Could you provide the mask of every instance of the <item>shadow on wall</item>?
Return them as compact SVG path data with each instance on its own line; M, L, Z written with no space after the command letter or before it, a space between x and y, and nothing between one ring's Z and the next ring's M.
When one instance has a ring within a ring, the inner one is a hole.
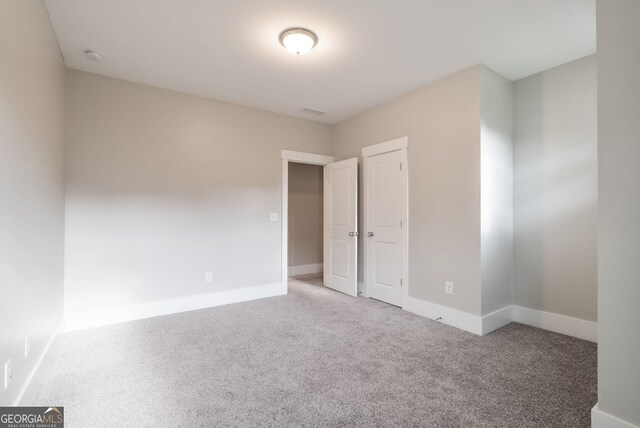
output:
M595 57L590 57L522 80L515 83L514 208L515 244L514 248L515 270L515 301L517 305L592 321L596 321L597 297L596 247L597 243L597 154Z

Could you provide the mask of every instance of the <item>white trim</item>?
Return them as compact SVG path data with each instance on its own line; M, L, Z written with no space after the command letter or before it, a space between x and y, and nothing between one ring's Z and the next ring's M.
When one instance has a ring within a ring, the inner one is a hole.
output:
M640 425L635 425L612 415L603 411L598 408L598 403L592 408L591 413L591 428L640 428Z
M403 301L403 309L407 311L430 319L435 320L447 325L458 328L477 335L482 335L482 317L458 310L419 299L410 296L406 296Z
M479 316L409 296L405 296L403 300L403 309L408 311L443 323L479 335L485 335L502 327L512 322L516 322L534 327L543 329L594 342L597 342L597 323L548 312L541 311L514 305L510 305L483 316Z
M591 341L597 343L597 323L590 321L574 318L567 316L528 308L514 305L513 316L513 321L529 325L535 327Z
M238 288L209 293L163 300L146 302L135 304L102 308L89 311L66 314L66 330L70 331L142 319L171 314L214 307L229 304L248 301L287 294L287 287L280 282L276 283Z
M288 271L289 276L294 276L312 274L319 273L323 272L323 263L316 263L314 264L301 265L293 266L289 266Z
M281 150L281 158L290 162L294 162L298 163L318 165L325 165L334 162L334 157L332 156L323 155L310 153L293 151L289 150Z
M409 296L410 277L409 276L409 232L410 228L409 207L409 175L408 148L408 137L403 137L406 146L401 149L403 156L403 169L401 175L403 182L402 191L401 216L402 214L403 228L401 233L402 239L402 276L403 280L402 289L402 301L404 302Z
M363 225L363 229L361 233L363 242L362 243L363 281L361 289L361 283L358 283L358 292L364 295L366 291L366 297L370 297L369 288L370 281L369 266L369 240L368 236L369 228L368 208L369 201L367 181L370 166L368 157L363 157L362 166L363 167L362 174L362 185L359 191L362 195L362 205Z
M377 155L409 147L408 138L407 136L402 137L387 141L377 144L368 146L362 148L362 157L368 157Z
M287 159L282 159L282 201L281 224L281 279L283 286L288 287L288 170L289 164Z
M39 357L35 365L29 374L18 395L13 406L32 406L36 398L38 392L48 372L61 341L61 333L64 328L64 322L61 322L52 334Z
M483 316L481 322L482 323L481 330L483 336L502 327L512 322L513 320L513 305L509 305Z
M282 166L282 187L281 237L281 280L285 290L288 285L288 278L289 274L288 265L288 174L289 162L317 165L326 165L333 162L334 158L330 156L287 150L281 150Z

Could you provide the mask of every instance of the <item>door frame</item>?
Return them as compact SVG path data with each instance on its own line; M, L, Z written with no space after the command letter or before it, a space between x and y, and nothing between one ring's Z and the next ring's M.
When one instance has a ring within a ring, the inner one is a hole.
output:
M361 296L369 298L369 264L368 260L369 254L369 241L366 236L369 231L368 203L369 199L368 192L368 176L370 165L369 158L374 156L396 151L400 151L402 154L403 173L401 175L401 185L402 189L401 200L401 209L402 231L401 235L402 267L402 297L401 306L404 310L408 300L409 278L409 244L409 211L408 207L409 201L409 189L408 176L409 172L408 159L408 151L409 143L408 136L405 136L391 140L362 148L363 168L362 185L363 205L363 237L364 241L363 246L363 273L364 275Z
M311 153L288 150L281 150L282 168L282 185L281 230L281 261L282 265L281 278L284 287L288 289L288 192L288 178L289 162L323 166L334 162L334 157L330 156Z

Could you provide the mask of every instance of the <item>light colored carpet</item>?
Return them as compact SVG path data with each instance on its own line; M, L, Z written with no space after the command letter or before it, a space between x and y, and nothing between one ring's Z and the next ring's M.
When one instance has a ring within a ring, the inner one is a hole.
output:
M319 278L309 277L291 281L289 295L104 327L66 334L47 378L37 397L37 405L64 405L68 427L156 427L305 426L546 427L589 426L589 411L596 401L596 344L514 323L482 338L369 299L349 297L319 286Z

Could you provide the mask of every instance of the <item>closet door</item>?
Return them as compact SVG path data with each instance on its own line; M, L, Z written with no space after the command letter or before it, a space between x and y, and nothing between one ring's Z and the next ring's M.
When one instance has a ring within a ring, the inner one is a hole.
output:
M367 272L367 278L369 297L398 306L402 306L402 260L403 254L402 241L403 223L403 163L406 155L402 149L365 158L366 224L366 253L365 268Z
M325 286L352 296L357 297L357 249L358 243L357 220L357 188L358 162L357 157L326 165L324 174L324 278Z

